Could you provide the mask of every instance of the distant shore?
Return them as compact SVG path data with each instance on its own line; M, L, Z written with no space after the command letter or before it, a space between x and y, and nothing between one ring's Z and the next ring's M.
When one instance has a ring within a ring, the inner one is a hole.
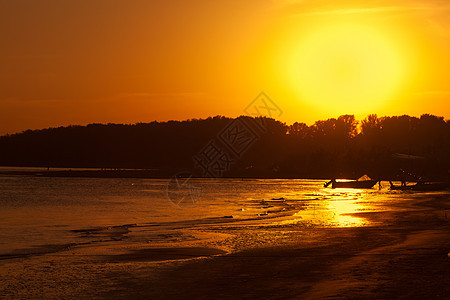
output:
M102 169L86 170L70 170L72 169L64 170L47 170L43 170L31 171L21 171L17 170L13 171L0 171L0 175L9 176L25 176L48 177L70 177L93 178L170 178L171 176L167 174L162 174L158 172L151 170L120 170L108 169L100 170Z
M176 171L166 171L150 169L75 169L64 168L53 170L55 169L36 168L36 170L31 170L31 168L24 168L24 170L0 170L0 176L25 176L48 177L58 177L93 178L132 178L155 179L169 179L175 176L181 177L205 178L186 171L182 172ZM259 179L323 179L329 177L314 177L308 176L306 177L289 175L257 176L250 176L242 174L241 175L227 176L221 178L236 178Z
M197 175L188 171L183 172L167 170L165 171L153 169L93 169L73 168L75 169L63 168L48 169L42 168L34 168L35 170L31 168L24 168L24 170L19 170L19 168L15 168L15 170L2 169L0 168L0 176L26 176L50 178L128 178L151 179L169 179L177 177L178 178L210 178ZM336 177L332 175L314 176L304 176L285 174L264 174L258 175L238 174L234 173L220 178L239 179L300 179L323 180L328 180L332 178L356 179L360 176L348 176ZM396 182L400 179L387 177L385 178L377 178L376 181L392 181ZM446 180L439 178L430 178L440 182Z

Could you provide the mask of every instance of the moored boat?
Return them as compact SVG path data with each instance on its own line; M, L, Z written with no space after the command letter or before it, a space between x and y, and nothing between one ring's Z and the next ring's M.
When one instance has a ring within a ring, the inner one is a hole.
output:
M345 188L364 189L369 189L373 187L377 182L376 180L372 180L360 181L355 180L353 181L334 181L332 184L332 188Z
M327 187L331 185L332 188L343 188L364 189L370 189L379 181L371 179L369 176L365 175L356 180L334 179L333 179L325 184L324 183L324 187Z
M390 187L391 190L412 191L441 191L445 190L449 188L449 184L445 182L418 182L412 185L408 185L405 183L399 186L394 185L392 182L390 182L391 186Z

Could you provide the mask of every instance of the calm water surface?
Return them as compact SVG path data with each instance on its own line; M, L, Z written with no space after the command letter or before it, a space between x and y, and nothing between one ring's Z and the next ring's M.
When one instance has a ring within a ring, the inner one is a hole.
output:
M145 179L114 179L11 177L0 177L0 254L21 253L47 245L54 245L100 241L107 237L89 237L89 229L118 227L129 224L137 227L132 230L136 236L155 236L156 233L167 232L186 225L193 226L214 220L218 222L224 221L247 220L269 222L274 225L299 224L309 227L319 226L342 227L372 226L364 217L364 212L382 211L407 209L409 200L427 196L427 194L402 193L390 192L387 188L366 190L332 189L323 188L324 180L289 180L193 179L177 182L167 180ZM80 237L81 231L87 234ZM147 229L139 230L141 226Z

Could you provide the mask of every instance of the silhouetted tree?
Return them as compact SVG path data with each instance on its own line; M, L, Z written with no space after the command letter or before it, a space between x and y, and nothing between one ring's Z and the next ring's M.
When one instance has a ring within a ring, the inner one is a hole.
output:
M224 176L281 177L285 176L300 177L357 177L365 173L376 177L393 176L401 168L408 168L417 173L429 176L446 175L449 168L450 138L450 122L444 118L426 114L419 118L408 116L379 117L375 115L369 115L359 124L353 115L344 115L337 118L317 121L311 126L297 122L289 126L279 121L268 118L253 118L243 115L237 119L244 122L254 136L253 144L241 156L235 157L231 166ZM218 116L202 119L193 119L185 121L156 122L132 124L90 124L86 126L72 126L35 130L0 137L0 165L13 166L70 167L131 168L157 169L166 174L187 170L200 173L195 167L193 158L210 141L218 138L219 133L232 123L234 119ZM392 154L399 153L420 156L424 159L413 162L406 160L396 160Z

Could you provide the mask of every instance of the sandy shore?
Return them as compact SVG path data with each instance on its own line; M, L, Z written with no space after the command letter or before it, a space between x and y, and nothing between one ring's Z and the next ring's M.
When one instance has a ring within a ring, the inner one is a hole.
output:
M1 271L0 298L61 298L72 299L82 297L100 299L112 298L117 299L356 299L450 299L450 259L448 255L450 248L450 203L446 194L402 205L402 209L393 209L389 211L360 213L356 214L377 225L364 227L333 228L321 227L307 228L296 225L266 225L253 221L242 225L238 222L212 223L196 228L190 233L205 235L200 239L156 248L148 245L117 244L113 241L98 246L76 247L59 253L42 256L4 260Z
M157 276L145 272L122 274L116 280L116 290L96 295L102 297L117 297L132 298L137 297L186 299L257 299L264 298L277 299L296 298L309 299L328 298L362 299L399 298L408 299L421 298L426 299L435 298L450 299L450 259L448 255L450 248L450 226L448 218L448 202L441 199L432 199L416 204L418 209L412 211L376 213L366 213L363 217L374 220L383 220L383 226L354 228L321 228L309 233L309 242L305 244L306 236L293 231L280 237L281 228L271 228L267 234L274 239L285 239L283 244L273 247L269 246L253 247L225 255L213 256L207 259L192 260L157 272ZM129 253L129 262L137 259Z
M106 297L146 297L162 299L166 298L217 299L256 299L265 298L275 299L298 298L307 299L330 298L362 299L399 298L409 299L420 298L426 299L435 298L449 299L450 293L450 281L448 274L450 263L447 255L449 248L450 234L441 230L430 230L407 232L395 232L380 230L336 230L327 232L337 239L322 247L306 248L278 248L256 249L189 263L160 272L157 277L143 275L139 278L130 278L128 274L122 274L117 290L97 296Z

